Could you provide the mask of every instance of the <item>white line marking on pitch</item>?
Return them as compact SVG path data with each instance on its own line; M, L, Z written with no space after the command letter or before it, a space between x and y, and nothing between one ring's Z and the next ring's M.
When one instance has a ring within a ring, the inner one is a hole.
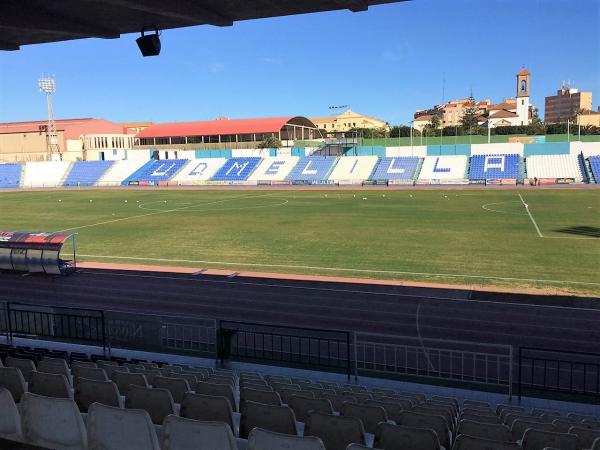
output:
M221 284L233 284L291 289L332 292L393 297L400 297L435 300L473 303L474 301L479 304L507 305L512 306L570 310L575 309L578 311L588 311L597 313L598 309L586 308L576 308L564 306L507 302L499 302L487 300L468 300L452 297L427 296L410 294L384 292L318 287L251 282L245 281L228 281L203 278L199 279L195 278L176 277L161 275L148 275L119 273L97 272L85 269L83 273L95 275L140 278L174 280L193 282L197 282Z
M565 284L579 284L600 286L600 283L571 281L567 280L531 279L527 279L511 277L485 276L460 274L434 273L400 271L360 269L314 266L275 264L251 263L246 263L215 261L178 259L137 257L123 256L95 255L80 254L80 257L117 259L147 261L186 263L224 265L285 268L294 269L303 269L337 271L347 272L368 273L375 273L428 276L463 278L488 279L494 279L508 281L521 281Z
M528 205L524 200L520 193L518 193L518 195L534 226L536 230L538 235L540 238L544 238L544 237L539 228L529 209Z
M486 210L487 211L500 213L516 215L524 215L524 213L518 212L514 212L498 210L490 208L489 207L489 206L502 204L511 203L519 203L521 202L514 200L516 201L507 201L490 203L482 205L482 209Z

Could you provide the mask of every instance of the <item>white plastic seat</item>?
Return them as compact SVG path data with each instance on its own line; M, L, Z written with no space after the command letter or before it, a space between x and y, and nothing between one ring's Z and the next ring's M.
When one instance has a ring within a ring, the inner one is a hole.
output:
M87 427L89 439L89 450L160 450L155 428L147 412L142 410L124 409L95 403L90 406L87 418Z
M357 418L362 421L365 431L372 434L375 434L378 424L382 422L387 422L388 418L385 409L380 406L364 405L352 403L345 403L342 405L341 416L348 416Z
M322 440L327 450L345 450L348 444L355 443L366 444L366 438L364 429L361 421L353 417L329 415L317 412L311 412L305 423L304 436L317 436Z
M237 411L237 405L234 394L233 389L230 385L226 384L219 384L204 382L198 382L195 388L195 392L201 394L213 396L221 396L226 398L229 402L232 408L232 411Z
M4 388L0 388L0 438L12 440L21 441L22 439L21 420L20 415L10 391Z
M182 378L174 378L158 376L153 378L152 382L152 386L156 388L161 388L166 389L172 394L173 400L177 403L181 403L186 392L188 392L191 390L189 385L186 379Z
M35 394L49 397L64 398L72 398L72 390L66 376L62 374L56 374L34 371L32 374L32 378L29 387L29 391Z
M256 390L248 388L242 388L240 391L240 398L241 402L246 401L252 401L264 404L280 406L282 403L281 397L277 392L271 391Z
M263 450L267 449L272 450L325 450L325 447L321 439L315 436L308 436L302 437L279 433L256 427L252 430L248 437L248 450Z
M472 437L464 434L458 436L455 441L452 450L521 450L521 447L516 443L512 442L502 442L486 439Z
M116 371L112 375L111 380L114 381L119 389L120 394L127 397L128 396L132 386L149 387L146 377L142 374Z
M477 422L470 420L461 420L458 427L458 434L465 434L473 437L477 437L500 441L512 441L511 431L506 425L500 424L490 424Z
M118 389L115 383L110 381L102 381L79 378L76 383L74 397L77 404L81 412L85 413L93 403L97 402L105 405L118 407L120 404L119 398L120 398Z
M133 409L142 409L148 412L154 424L158 425L162 425L164 418L169 415L175 413L175 407L172 395L167 389L143 387L135 385L131 385L125 401L125 407Z
M331 415L333 414L333 408L330 401L327 399L318 399L306 398L295 395L292 395L288 402L289 405L295 413L297 420L304 422L308 416L310 411L316 411Z
M18 358L8 356L5 361L5 367L15 367L20 369L24 379L28 382L31 381L32 373L36 370L36 366L30 359Z
M580 426L572 426L568 431L569 435L570 434L576 435L578 440L578 449L587 449L591 448L593 444L596 439L600 438L600 429L592 429Z
M449 449L451 440L447 422L444 416L410 412L403 412L400 417L399 425L403 425L412 427L433 429L437 435L441 445L447 449Z
M87 449L87 435L83 420L78 408L74 401L69 399L46 397L26 392L21 399L22 430L25 442L35 445L51 448L57 450L78 450Z
M235 420L231 406L227 398L219 396L213 396L188 392L184 396L180 409L180 416L191 419L206 421L219 421L228 424L231 428L233 433L236 434Z
M272 431L295 435L297 434L297 430L296 419L292 409L287 406L266 405L250 401L245 401L242 406L241 410L240 427L239 433L241 438L247 438L251 430L256 427L267 429Z
M547 447L559 448L561 450L577 450L577 436L572 434L558 433L533 429L527 429L524 433L521 446L523 450L542 450Z
M106 373L104 369L100 368L85 367L79 366L75 366L72 370L73 376L75 379L80 378L84 378L90 380L105 381L109 380Z
M0 367L0 388L4 388L10 391L13 397L14 401L18 403L23 395L27 390L27 385L25 380L19 368L13 367Z
M375 434L374 446L382 448L386 450L402 450L406 449L415 450L440 450L440 443L437 435L434 430L423 428L417 428L391 424L387 423L380 423Z
M237 444L230 428L227 424L220 422L207 422L178 417L179 416L170 415L165 418L162 430L163 434L162 450L237 450Z

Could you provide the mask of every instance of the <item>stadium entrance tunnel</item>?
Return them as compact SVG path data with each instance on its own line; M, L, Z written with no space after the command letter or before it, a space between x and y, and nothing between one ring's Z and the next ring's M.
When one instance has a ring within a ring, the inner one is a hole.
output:
M18 271L22 272L54 274L58 275L65 274L76 270L76 239L77 233L58 233L40 232L36 233L7 231L1 231L0 236L0 270ZM68 255L68 259L63 259L60 253Z

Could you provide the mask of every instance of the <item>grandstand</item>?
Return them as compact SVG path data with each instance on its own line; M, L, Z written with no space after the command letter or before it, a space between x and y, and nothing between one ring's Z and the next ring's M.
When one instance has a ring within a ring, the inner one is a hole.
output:
M418 178L420 180L463 180L467 178L467 172L468 156L427 156L424 160Z
M20 184L21 170L21 165L17 164L0 164L0 188L4 189L9 188L18 188Z
M337 161L337 157L322 156L309 157L311 156L301 158L297 165L293 168L287 178L289 181L308 181L321 182L327 179Z
M152 160L148 162L126 178L122 183L123 185L140 184L157 184L171 180L188 162L188 160L178 159L173 160Z
M246 180L253 172L261 161L261 158L257 157L235 157L227 160L223 166L218 170L212 178L213 181L236 182L241 182Z
M470 162L469 175L469 179L516 179L520 177L519 165L520 161L519 155L515 154L506 154L502 155L478 155L471 157Z
M416 157L386 157L380 159L371 177L374 180L390 180L412 182L418 174L418 166L420 159Z
M62 185L70 167L71 163L64 161L59 161L55 162L27 162L25 165L25 172L20 185L25 188L54 187Z
M95 186L106 171L110 168L114 161L77 161L72 166L63 184L65 186Z
M142 165L146 164L146 160L120 160L114 162L110 167L99 179L96 185L101 186L118 186L130 175L140 169Z
M0 388L0 439L48 448L69 449L101 448L111 450L130 448L158 449L263 450L297 448L312 450L343 450L355 448L430 450L453 449L530 450L550 447L571 450L600 449L600 414L565 405L562 409L545 408L484 400L465 391L444 395L429 393L416 385L370 384L341 382L312 372L278 373L247 368L237 369L216 368L207 361L197 359L191 363L178 363L152 358L105 357L102 353L60 350L44 347L0 345Z
M369 179L378 161L378 156L366 156L358 157L348 156L339 159L329 176L329 179L342 183L349 182L354 183L358 182L359 184L365 180Z
M248 179L250 181L265 181L269 180L274 181L280 181L285 180L292 170L297 164L300 158L295 156L291 156L289 157L270 157L264 158L260 164Z
M600 156L591 156L589 157L590 169L595 181L598 184L600 184Z
M527 173L529 178L547 179L568 178L572 178L577 181L581 181L583 177L580 162L576 155L545 155L543 156L530 156L526 158Z
M225 158L205 158L203 159L197 159L189 160L185 166L177 173L173 179L173 181L179 184L193 184L208 180L215 174L217 170L225 164L226 160Z

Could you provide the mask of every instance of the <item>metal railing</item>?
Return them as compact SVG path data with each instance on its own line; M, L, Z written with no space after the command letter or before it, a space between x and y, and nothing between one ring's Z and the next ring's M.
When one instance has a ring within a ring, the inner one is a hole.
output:
M544 392L566 394L583 397L596 403L600 403L600 353L594 353L552 350L532 347L520 347L518 357L518 394L519 400L526 389L529 393Z
M457 382L499 386L507 389L509 396L512 396L513 372L513 350L511 345L486 344L445 339L421 339L417 337L390 335L373 333L355 333L354 340L355 362L356 374L376 374L388 376L412 376Z
M7 302L5 306L5 317L0 324L4 328L9 342L15 337L33 337L101 345L106 352L107 340L105 325L104 311L98 310L74 308L53 307L31 304Z
M228 358L258 362L265 361L273 364L282 363L287 365L319 370L344 371L350 379L353 367L351 359L351 333L347 331L341 331L246 322L220 320L218 328L218 348L217 357L222 360Z

